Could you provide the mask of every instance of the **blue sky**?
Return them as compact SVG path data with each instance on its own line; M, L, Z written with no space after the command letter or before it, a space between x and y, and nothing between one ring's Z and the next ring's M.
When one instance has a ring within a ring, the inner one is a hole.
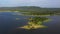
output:
M0 0L0 7L8 7L21 6L34 6L47 7L51 7L56 8L60 8L60 0Z

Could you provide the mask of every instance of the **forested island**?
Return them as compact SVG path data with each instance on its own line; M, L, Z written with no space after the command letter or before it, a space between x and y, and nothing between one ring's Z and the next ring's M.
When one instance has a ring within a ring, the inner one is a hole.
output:
M47 26L44 26L43 23L46 22L50 21L51 20L45 17L33 17L32 19L32 17L27 20L29 20L27 25L21 27L19 28L30 29L34 29L43 28L47 28Z

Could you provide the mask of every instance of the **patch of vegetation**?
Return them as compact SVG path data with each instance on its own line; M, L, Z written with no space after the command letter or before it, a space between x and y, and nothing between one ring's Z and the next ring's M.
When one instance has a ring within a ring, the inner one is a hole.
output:
M10 12L11 11L11 12L14 12L17 11L17 12L26 12L22 14L27 14L27 15L60 15L60 8L42 8L42 7L37 7L37 6L20 6L20 7L0 7L0 13L1 11L4 12L7 11ZM27 12L27 13L26 13Z
M49 19L45 17L32 17L34 18L29 18L29 20L28 24L20 28L29 29L35 29L42 28L46 28L48 26L44 26L43 23L45 21Z

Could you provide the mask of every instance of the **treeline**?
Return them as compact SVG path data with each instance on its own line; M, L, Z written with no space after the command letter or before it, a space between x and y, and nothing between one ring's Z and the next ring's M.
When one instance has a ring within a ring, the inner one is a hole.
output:
M35 16L35 14L39 15L44 14L52 14L50 15L55 14L59 14L60 12L60 8L44 8L33 6L23 6L19 7L0 7L0 11L13 11L26 12L30 12L26 14L34 14Z

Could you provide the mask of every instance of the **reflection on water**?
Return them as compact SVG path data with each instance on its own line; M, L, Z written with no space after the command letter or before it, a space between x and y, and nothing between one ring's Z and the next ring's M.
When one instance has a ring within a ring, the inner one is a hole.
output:
M16 18L16 20L20 20L20 18Z
M7 12L4 13L0 13L0 34L38 34L42 33L47 34L54 32L55 33L59 33L60 31L60 16L49 16L47 17L52 19L52 21L51 22L45 23L43 24L46 26L48 26L48 28L39 29L35 30L27 30L18 28L18 27L23 26L27 24L28 20L24 18L29 18L25 16L12 15L12 13L10 12L5 13ZM17 19L20 18L19 20L16 20L17 17Z

